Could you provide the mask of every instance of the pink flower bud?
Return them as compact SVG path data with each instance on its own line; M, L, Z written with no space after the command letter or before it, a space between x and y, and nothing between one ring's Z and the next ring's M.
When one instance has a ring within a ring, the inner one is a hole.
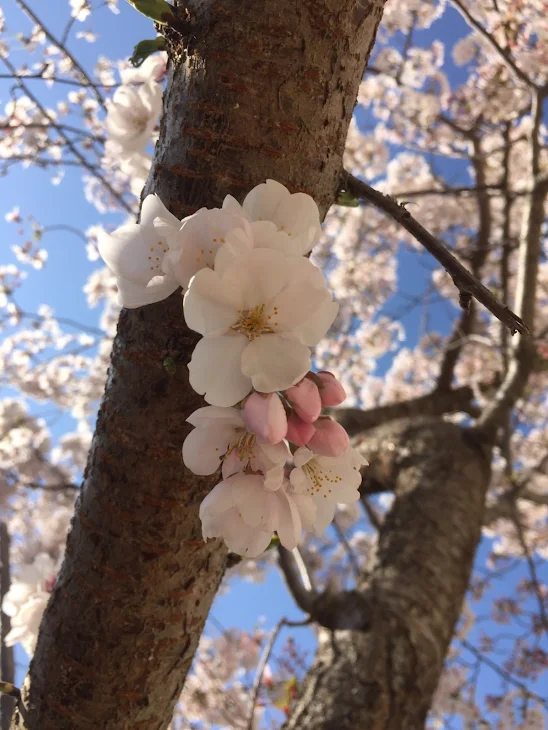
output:
M323 417L314 423L316 431L310 440L306 442L306 446L318 455L334 457L338 456L344 452L349 446L349 437L345 430L340 424L328 417Z
M322 406L336 406L341 404L346 398L346 393L343 387L334 375L327 371L321 371L315 375L321 382L323 386L319 391Z
M322 405L318 388L315 383L306 377L297 384L286 390L284 394L293 407L297 415L306 423L314 423L320 415Z
M297 446L304 446L313 436L315 432L315 426L302 420L295 412L292 412L288 419L288 425L286 438L291 443Z
M242 416L248 429L257 436L260 442L274 444L278 443L285 438L288 426L286 413L281 400L277 393L264 394L255 392L246 400L242 410Z

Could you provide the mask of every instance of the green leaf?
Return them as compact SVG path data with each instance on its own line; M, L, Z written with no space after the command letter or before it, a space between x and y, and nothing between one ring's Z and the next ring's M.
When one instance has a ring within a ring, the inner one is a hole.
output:
M127 0L131 5L142 14L163 25L168 25L171 21L176 20L176 16L174 15L172 6L163 0Z
M134 67L138 67L151 55L155 53L166 49L166 43L163 36L157 36L157 38L149 40L143 40L136 44L134 48L133 53L129 60Z
M168 356L164 358L163 362L163 366L167 373L171 375L175 374L177 370L175 360L170 356Z
M340 192L336 202L339 205L349 207L359 207L359 201L350 193L346 191Z

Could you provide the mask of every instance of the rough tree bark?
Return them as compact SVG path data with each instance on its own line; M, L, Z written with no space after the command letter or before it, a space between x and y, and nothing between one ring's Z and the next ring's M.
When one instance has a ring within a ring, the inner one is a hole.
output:
M14 661L14 648L5 646L5 638L9 633L11 626L10 617L1 611L2 600L9 590L10 586L10 537L6 523L0 521L0 679L7 682L13 683L15 670ZM6 694L0 694L0 730L8 730L10 725L10 719L14 705L14 699Z
M490 448L474 433L437 419L419 417L391 423L368 433L364 444L370 464L370 477L395 494L395 501L380 531L378 551L372 571L363 577L351 598L358 614L351 617L344 611L349 602L340 597L334 605L337 615L331 615L322 605L322 613L329 616L329 623L343 629L331 631L323 629L314 663L307 675L302 695L285 729L293 730L422 730L468 584L477 545L481 535L485 498L490 476ZM344 630L350 619L355 630ZM329 605L329 597L325 596L322 603Z
M38 644L23 691L23 701L12 722L13 730L159 730L167 726L225 565L225 550L218 541L202 544L197 506L214 481L195 477L182 469L181 446L186 431L185 418L202 403L189 387L186 367L197 338L183 322L180 292L160 304L121 313L106 390L62 568L42 623ZM334 199L340 177L343 147L359 85L382 13L383 0L196 0L188 4L193 28L187 55L171 39L171 64L160 137L147 192L157 192L171 211L182 217L203 206L217 206L228 192L240 198L252 187L270 177L313 196L324 214ZM174 360L177 372L170 374L162 364L167 356Z

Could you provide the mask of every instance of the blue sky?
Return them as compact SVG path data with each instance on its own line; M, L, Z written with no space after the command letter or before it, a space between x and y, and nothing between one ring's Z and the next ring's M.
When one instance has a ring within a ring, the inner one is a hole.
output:
M62 224L83 230L97 222L119 224L123 217L113 215L101 216L84 198L80 171L69 168L59 187L51 184L52 172L14 167L6 177L0 180L0 265L16 261L11 251L11 244L20 243L15 224L5 223L4 214L16 206L20 206L22 215L30 213L45 227ZM50 256L43 272L28 267L28 279L16 296L19 305L26 311L35 312L40 304L48 303L59 317L68 317L84 324L96 325L100 309L88 310L82 287L92 269L101 267L101 262L88 262L82 240L71 233L58 231L47 235L43 240ZM253 585L241 580L235 581L229 592L217 598L211 613L225 626L252 627L260 616L265 616L265 628L273 627L281 616L296 620L303 617L284 588L276 571L272 571L262 585ZM92 27L100 36L94 45L76 39L73 33L69 48L88 70L92 69L98 55L114 58L129 56L135 43L154 34L151 23L120 0L120 15L114 15L104 7L92 19ZM426 289L430 280L430 262L424 256L419 262L415 254L401 253L399 285L402 292L418 294ZM417 35L420 45L428 46L434 39L451 42L468 31L457 13L449 12L430 29ZM34 0L33 6L54 33L60 35L68 17L68 3L64 0L42 3ZM456 310L448 303L431 309L430 325L439 331L448 332ZM6 0L3 7L11 33L27 32L30 25L16 7L14 0ZM47 104L64 97L66 89L47 89L42 81L29 81L33 88ZM409 347L415 343L420 326L420 308L405 317ZM2 109L10 97L11 83L0 78L0 105ZM52 427L56 436L74 426L66 415ZM450 62L450 74L454 82L462 81L465 72ZM297 637L304 636L304 646L312 652L314 642L310 631L302 630ZM498 590L511 591L515 579L500 581ZM487 672L481 686L486 690L495 680ZM26 54L14 53L10 58L14 64L22 63ZM391 303L391 309L401 309L404 299L396 297ZM487 550L486 544L478 556L478 564L483 564ZM25 664L24 653L18 652L21 673ZM75 30L87 28L89 23L76 23ZM447 167L445 173L452 176L456 171ZM211 624L208 629L214 636L216 629ZM48 408L46 404L35 406L38 410Z

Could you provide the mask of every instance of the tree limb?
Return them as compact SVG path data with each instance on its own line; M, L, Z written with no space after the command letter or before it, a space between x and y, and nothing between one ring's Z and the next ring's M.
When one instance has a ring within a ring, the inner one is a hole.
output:
M507 326L512 333L530 334L529 329L522 319L512 312L506 305L502 303L458 261L448 249L416 220L411 215L403 205L345 171L342 176L341 185L344 190L382 210L412 235L431 253L446 270L452 278L461 295L461 299L469 301L470 297L474 297L488 309L493 315Z
M435 391L419 397L366 410L355 408L333 408L324 410L342 425L351 437L393 420L420 415L425 416L437 416L453 412L465 412L471 415L478 415L478 411L473 405L474 394L470 386L462 386L453 390L442 392Z

